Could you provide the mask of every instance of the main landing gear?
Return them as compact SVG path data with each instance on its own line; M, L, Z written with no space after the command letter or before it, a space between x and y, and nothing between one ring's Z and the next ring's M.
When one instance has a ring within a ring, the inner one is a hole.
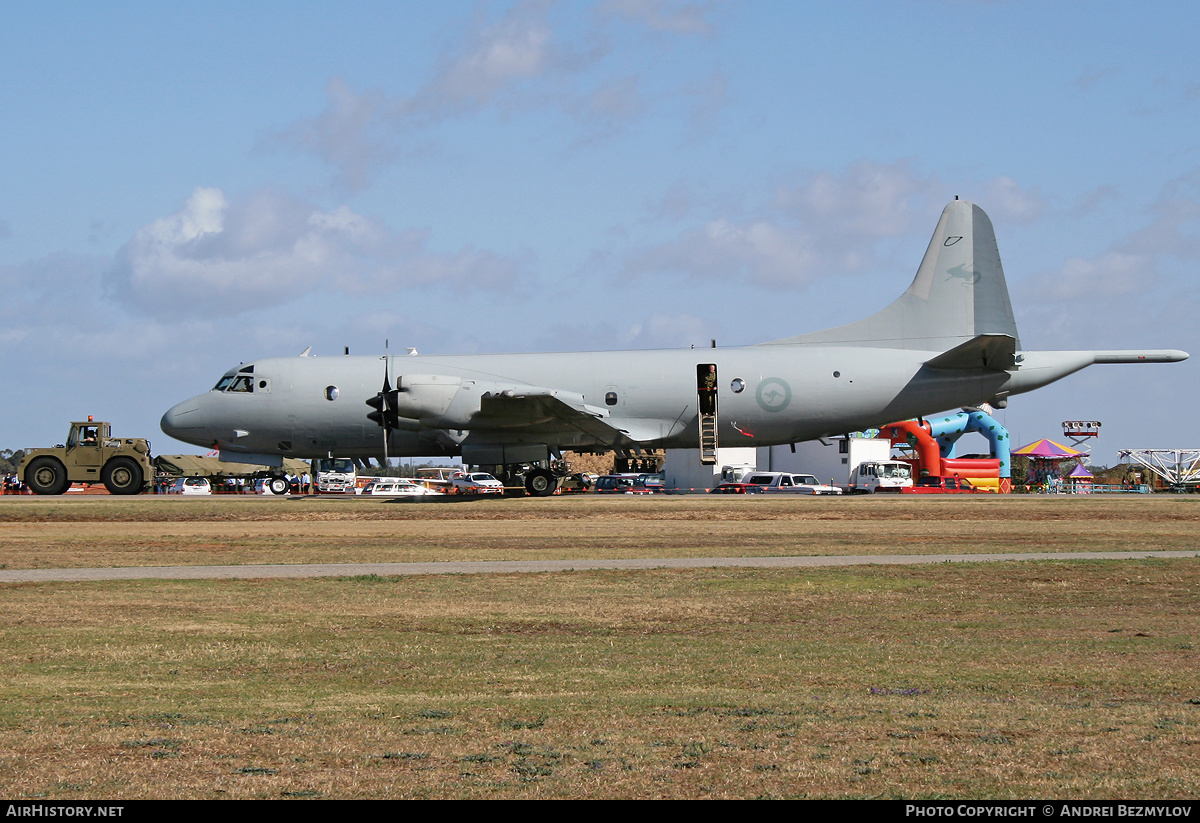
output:
M536 497L550 496L558 489L559 478L549 470L541 468L534 468L525 473L524 484L527 494Z

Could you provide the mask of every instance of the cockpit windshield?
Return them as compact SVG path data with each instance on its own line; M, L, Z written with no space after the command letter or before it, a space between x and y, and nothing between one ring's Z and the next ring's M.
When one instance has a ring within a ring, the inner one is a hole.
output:
M250 375L231 373L226 373L218 382L214 387L212 391L223 391L249 393L253 391L253 379Z

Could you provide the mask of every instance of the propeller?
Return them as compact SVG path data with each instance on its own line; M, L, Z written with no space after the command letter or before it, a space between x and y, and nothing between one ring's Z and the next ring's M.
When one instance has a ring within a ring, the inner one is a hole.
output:
M399 427L398 400L399 390L391 388L389 369L389 357L385 354L383 359L385 364L385 372L382 390L364 402L375 410L367 414L367 418L383 428L383 449L385 466L388 459L388 442L391 432ZM388 346L385 341L385 351Z

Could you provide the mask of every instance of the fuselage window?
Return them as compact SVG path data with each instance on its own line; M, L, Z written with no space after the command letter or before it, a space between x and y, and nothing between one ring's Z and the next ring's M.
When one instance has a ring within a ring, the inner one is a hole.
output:
M332 401L336 400L339 394L338 387L330 385L325 388L324 395L327 400Z
M735 393L740 393L745 390L746 385L745 381L741 378L735 378L731 383L731 390Z
M605 403L610 406L616 405L618 401L617 393L610 391L605 394Z

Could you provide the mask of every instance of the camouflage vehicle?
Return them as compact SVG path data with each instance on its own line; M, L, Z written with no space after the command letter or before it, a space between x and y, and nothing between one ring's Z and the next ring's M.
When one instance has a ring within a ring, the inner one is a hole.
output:
M148 440L137 438L112 438L108 422L95 422L90 419L85 422L73 422L65 446L26 450L20 468L20 478L35 494L56 495L64 493L73 482L102 483L112 495L139 494L155 476Z

